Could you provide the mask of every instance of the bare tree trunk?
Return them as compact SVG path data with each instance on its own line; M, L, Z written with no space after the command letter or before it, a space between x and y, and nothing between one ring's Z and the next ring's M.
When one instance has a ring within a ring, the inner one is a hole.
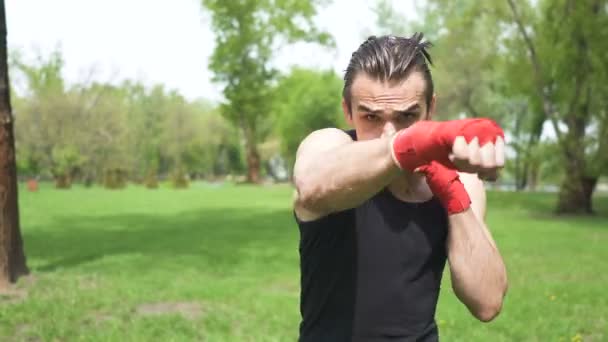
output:
M70 189L72 184L70 176L66 173L67 174L59 174L55 175L55 187L58 189Z
M592 195L598 180L598 177L585 177L580 168L580 167L574 159L568 162L566 170L566 176L561 186L556 211L559 214L593 214L592 199Z
M0 0L0 119L0 291L7 289L9 284L16 281L18 277L28 273L23 247L19 224L18 196L13 125L10 102L10 93L7 62L6 25L6 17L4 0Z
M260 183L260 171L261 165L259 153L257 147L257 142L255 138L255 128L251 127L244 127L245 137L246 150L247 172L247 182L252 183Z

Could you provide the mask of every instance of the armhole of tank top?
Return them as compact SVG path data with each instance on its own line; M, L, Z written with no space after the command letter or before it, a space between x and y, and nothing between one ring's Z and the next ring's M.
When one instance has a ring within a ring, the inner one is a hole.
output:
M356 131L353 129L349 129L351 130L343 130L344 132L350 136L353 141L357 141Z
M313 230L327 227L331 229L329 226L337 221L344 220L351 213L353 209L349 209L343 211L332 213L311 221L301 221L297 216L294 210L292 213L295 219L300 230Z

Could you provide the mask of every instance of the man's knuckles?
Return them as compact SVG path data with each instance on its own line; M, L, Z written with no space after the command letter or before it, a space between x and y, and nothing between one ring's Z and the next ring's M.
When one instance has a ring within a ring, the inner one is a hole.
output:
M493 143L490 143L483 146L480 151L481 162L481 166L485 168L491 168L496 167L495 148Z
M477 118L475 119L467 119L467 120L460 129L460 132L456 135L464 137L467 143L472 141L475 138L477 138L481 147L488 143L495 143L499 137L504 138L504 132L496 122L490 119L482 118Z

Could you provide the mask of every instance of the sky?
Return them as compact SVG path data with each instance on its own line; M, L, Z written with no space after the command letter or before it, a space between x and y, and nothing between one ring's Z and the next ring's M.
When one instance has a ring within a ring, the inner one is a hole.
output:
M188 99L203 98L219 102L222 89L211 81L212 75L207 67L214 45L214 36L210 26L209 16L203 10L199 0L6 0L8 49L19 49L26 57L33 58L39 52L45 57L56 48L60 49L65 61L64 74L69 83L91 79L113 83L117 83L125 79L138 80L148 85L163 84L168 88L177 90ZM320 10L315 20L320 28L327 30L335 39L337 47L332 51L312 45L301 44L281 51L275 59L277 67L283 71L294 65L323 68L332 68L341 75L352 53L373 29L375 20L370 1L362 0L334 0L332 4ZM393 0L395 9L409 18L414 18L415 1L405 1Z

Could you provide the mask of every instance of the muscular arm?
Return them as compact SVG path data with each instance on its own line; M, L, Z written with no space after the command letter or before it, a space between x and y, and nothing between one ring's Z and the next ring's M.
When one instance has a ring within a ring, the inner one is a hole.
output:
M471 198L471 208L461 213L450 215L449 220L450 226L447 241L447 248L453 289L458 298L464 303L472 314L480 320L487 322L497 316L501 309L503 300L507 290L507 280L506 269L501 256L491 235L485 224L485 214L486 200L483 185L476 175L466 174L461 174L461 180Z
M300 220L313 220L331 213L355 207L370 198L393 180L400 173L391 156L389 138L384 137L367 141L354 142L344 131L336 129L322 129L312 133L302 142L297 152L294 170L294 179L296 188L295 211Z

